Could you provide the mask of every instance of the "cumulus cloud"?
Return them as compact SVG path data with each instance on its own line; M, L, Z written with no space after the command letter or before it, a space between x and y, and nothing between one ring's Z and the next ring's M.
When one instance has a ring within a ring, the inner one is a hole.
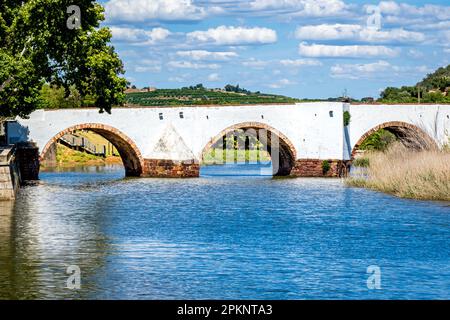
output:
M384 75L388 77L403 75L408 74L422 74L432 71L425 66L417 66L413 67L405 66L399 66L393 65L386 61L381 60L373 63L361 64L337 64L331 67L331 76L335 78L343 78L357 80L355 79L370 78L379 78Z
M187 34L188 41L193 42L204 42L220 45L242 45L265 44L275 43L277 40L277 35L275 31L271 29L258 27L251 28L228 26L218 26L220 27L208 29L207 31L195 31Z
M166 39L171 33L169 30L162 28L155 28L151 30L136 29L130 28L114 27L110 27L113 36L113 40L120 42L124 42L141 45L152 45L158 42Z
M337 46L333 45L311 44L312 45L302 42L299 46L299 51L300 55L308 57L332 57L337 58L341 57L356 58L362 58L382 56L389 57L396 57L399 53L399 49L392 49L385 46L373 46L359 45Z
M299 16L320 17L341 15L347 12L348 7L344 1L338 0L254 0L250 2L250 8L255 11L274 10L279 10Z
M215 82L220 81L220 77L218 73L213 73L208 76L208 81L213 82Z
M249 58L251 59L242 62L242 64L245 68L246 67L257 69L263 69L270 64L270 61L266 61L253 58Z
M385 61L377 61L379 62L364 64L337 64L331 68L331 76L335 78L339 78L358 79L362 77L368 77L368 76L378 72L383 72L388 70L391 66L391 64Z
M192 0L110 0L105 5L105 14L107 21L118 22L143 22L151 20L166 21L194 21L203 19L210 13L218 13L222 10L218 7L212 7L206 8L195 5Z
M238 56L239 55L235 52L214 52L203 50L193 50L189 51L178 51L176 54L181 57L188 58L198 61L204 60L211 61L225 61L229 60Z
M287 86L296 84L297 83L288 79L281 79L277 81L268 85L268 87L275 89L277 89L282 88Z
M407 31L403 29L381 30L377 30L359 25L353 24L322 24L318 25L302 26L297 28L296 33L296 38L303 40L353 40L365 42L420 42L425 40L425 34L418 32Z
M390 16L396 16L423 17L432 17L439 20L446 20L450 19L450 6L442 6L438 5L426 4L422 6L417 6L409 4L403 3L398 3L394 1L380 1L379 6L381 13Z
M319 60L313 59L297 59L293 60L289 59L284 59L286 60L280 60L280 64L287 67L293 67L312 66L321 66L322 64Z
M361 25L343 24L336 24L332 25L328 24L322 24L320 25L311 25L298 27L295 34L296 38L304 40L330 40L347 39L351 39L355 38L357 34L361 29Z
M221 65L215 64L211 64L195 63L187 61L169 61L167 65L172 68L183 69L219 69Z

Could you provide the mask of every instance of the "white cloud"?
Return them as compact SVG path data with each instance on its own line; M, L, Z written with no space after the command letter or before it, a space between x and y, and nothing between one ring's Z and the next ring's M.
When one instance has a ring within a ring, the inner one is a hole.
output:
M423 66L416 66L412 67L406 66L399 66L393 65L386 61L381 60L373 63L361 64L337 64L331 67L331 77L336 78L343 78L356 80L366 78L396 77L402 75L414 75L418 74L423 75L430 71L429 67Z
M308 57L332 57L336 58L341 57L357 58L378 57L376 56L394 57L399 54L399 49L393 49L383 46L371 46L359 45L337 46L332 45L310 44L303 42L299 46L299 51L300 55Z
M416 6L404 3L399 3L392 1L381 1L379 5L382 14L393 16L403 16L426 17L433 17L439 20L446 20L450 19L450 6L443 6L428 4L421 6Z
M419 32L415 32L409 31L402 29L394 29L385 31L383 30L378 31L370 28L363 28L359 34L359 40L369 42L401 42L405 43L414 42L423 42L426 38L424 34Z
M277 89L291 85L294 85L298 83L292 81L288 79L281 79L277 81L268 85L268 87L275 89Z
M319 17L340 15L346 13L348 6L341 0L254 0L250 2L250 8L255 11L274 10L279 10L286 12L295 13L295 15L300 16Z
M416 49L411 49L408 51L408 55L413 58L418 59L424 57L424 56L423 52L420 51Z
M385 61L379 61L374 63L362 64L337 64L331 68L331 76L335 78L339 78L358 79L362 77L367 77L375 73L387 71L391 66L391 64Z
M284 60L280 60L280 64L287 67L293 67L312 66L321 66L322 64L319 60L313 59L299 59L293 60L288 59Z
M114 27L110 27L113 37L113 41L124 42L140 45L151 45L164 40L172 33L168 30L163 28L155 28L151 30L136 29L130 28Z
M320 25L314 25L304 26L298 27L295 34L296 38L304 40L331 40L348 39L354 39L362 27L360 25L342 24L336 24L332 25L326 24L322 24Z
M220 27L208 29L207 31L195 31L187 34L187 37L190 42L208 42L219 45L241 45L264 44L276 43L277 39L277 35L275 31L271 29L258 27L250 28L227 26L218 26Z
M182 74L184 75L180 75L169 77L168 81L175 82L181 83L189 81L190 77L190 75L188 74Z
M146 59L142 59L144 60L140 60L136 63L132 63L135 72L140 73L160 72L162 70L161 63L162 62L154 60Z
M185 69L219 69L221 65L215 64L210 64L194 63L187 61L169 61L167 65L172 68Z
M269 65L270 63L270 61L259 60L254 58L250 58L249 60L241 62L244 67L247 67L257 69L262 69Z
M214 52L203 50L193 50L189 51L178 51L176 54L181 57L188 58L198 61L204 60L211 61L225 61L238 56L238 54L234 52Z
M110 0L105 5L105 15L108 21L119 22L143 22L151 20L170 21L193 21L205 18L209 12L216 12L220 11L217 7L209 8L200 7L195 5L192 0Z
M213 82L215 82L220 81L220 77L219 74L215 73L213 73L208 76L208 81Z
M403 29L381 30L377 30L353 24L322 24L318 25L302 26L297 28L296 33L296 38L303 40L354 40L366 42L420 42L425 40L425 35L418 32L407 31Z

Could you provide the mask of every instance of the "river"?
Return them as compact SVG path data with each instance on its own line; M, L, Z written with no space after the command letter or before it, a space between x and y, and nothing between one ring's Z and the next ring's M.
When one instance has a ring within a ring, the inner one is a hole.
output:
M450 299L450 204L399 199L392 196L366 190L346 187L340 179L275 179L265 176L253 176L259 169L255 167L203 167L201 179L124 179L121 167L91 167L42 173L39 185L22 188L15 203L0 203L0 299L42 299ZM78 266L81 272L81 288L72 290L68 288L67 266ZM373 274L366 271L369 266L377 267L377 290L370 286Z

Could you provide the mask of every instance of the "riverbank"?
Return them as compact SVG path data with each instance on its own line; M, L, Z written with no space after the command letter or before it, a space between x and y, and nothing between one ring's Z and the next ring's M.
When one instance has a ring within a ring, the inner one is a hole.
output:
M107 165L116 164L121 165L122 161L120 157L114 156L101 157L89 154L85 152L76 151L62 145L58 143L57 148L57 152L56 159L57 161L56 166L61 167L91 166ZM42 166L42 169L45 170L47 166Z
M365 168L346 180L347 185L357 187L361 187L392 194L398 197L405 198L423 200L427 200L450 201L450 151L416 151L410 150L399 144L394 144L383 152L369 152L355 162L356 168L361 167Z

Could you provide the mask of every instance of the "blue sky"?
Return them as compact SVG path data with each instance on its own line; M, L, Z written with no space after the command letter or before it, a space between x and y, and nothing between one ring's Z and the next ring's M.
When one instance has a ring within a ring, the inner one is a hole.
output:
M281 94L301 98L323 98L339 96L346 90L350 96L358 98L369 96L378 97L380 90L388 86L412 85L437 68L450 64L450 4L447 0L409 1L284 0L110 0L101 2L105 7L106 25L113 31L113 43L125 65L127 79L138 87L177 88L201 83L210 88L222 87L227 84L237 84L250 90Z

